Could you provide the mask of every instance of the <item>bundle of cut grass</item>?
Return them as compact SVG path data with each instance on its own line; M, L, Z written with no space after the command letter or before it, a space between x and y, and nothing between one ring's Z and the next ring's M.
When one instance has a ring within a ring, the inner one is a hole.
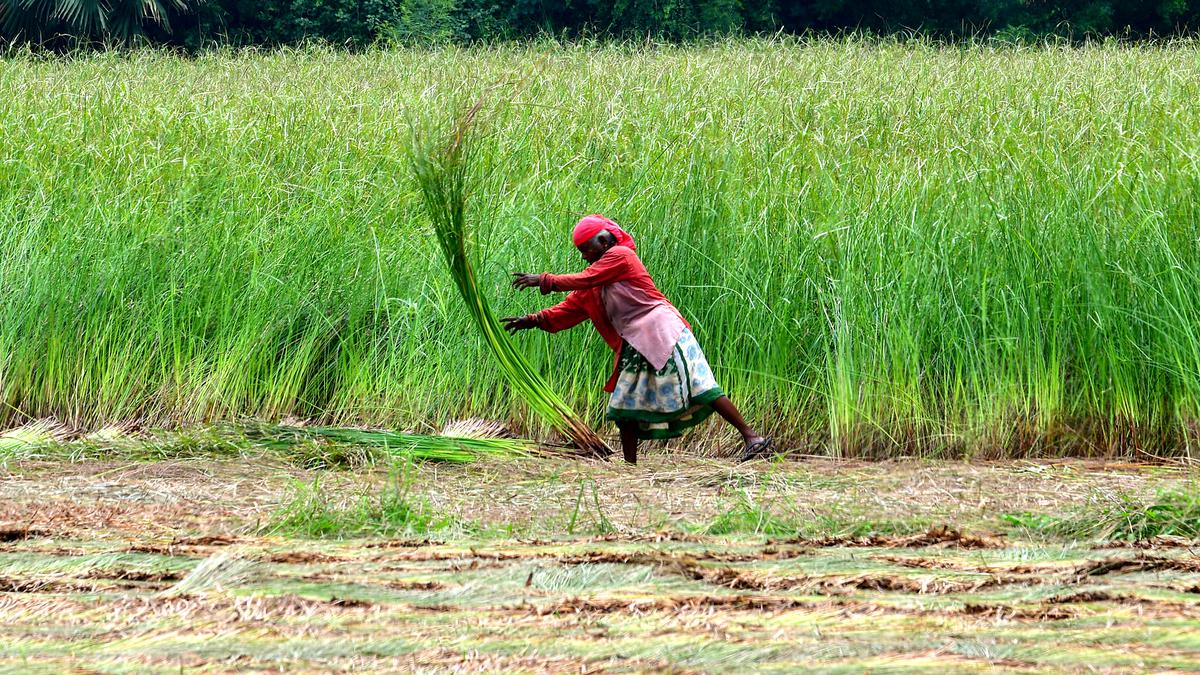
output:
M481 292L469 257L466 209L469 161L471 156L469 133L483 103L482 98L455 121L448 139L442 140L433 135L415 141L411 156L417 181L451 275L477 325L511 385L518 391L530 407L553 427L571 438L580 449L594 455L608 455L613 451L596 433L575 414L515 348L491 311L487 300Z
M67 429L53 420L36 420L17 428L11 429L0 434L0 455L18 455L31 452L62 441L67 435Z
M311 440L320 440L342 445L375 449L387 454L422 461L466 463L484 456L499 456L508 457L529 455L533 448L533 442L522 439L461 435L431 435L379 430L369 430L339 427L317 427L276 425L253 430L256 436L273 444L289 446Z
M204 559L195 568L176 584L158 594L159 598L188 596L230 588L243 583L251 577L255 566L252 562L234 557L227 553L220 553Z

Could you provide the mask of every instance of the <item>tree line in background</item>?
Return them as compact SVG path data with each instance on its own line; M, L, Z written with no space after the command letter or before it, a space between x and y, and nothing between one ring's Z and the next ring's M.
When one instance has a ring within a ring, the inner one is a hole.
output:
M507 40L549 35L570 39L582 37L615 38L647 37L676 40L728 34L869 32L874 33L915 33L942 38L993 36L1014 40L1033 40L1050 35L1078 39L1110 35L1136 39L1193 34L1200 25L1200 0L925 0L909 3L877 0L463 0L0 0L0 35L6 42L64 48L78 45L144 42L196 49L214 45L275 46L318 40L353 47L381 43L435 43Z

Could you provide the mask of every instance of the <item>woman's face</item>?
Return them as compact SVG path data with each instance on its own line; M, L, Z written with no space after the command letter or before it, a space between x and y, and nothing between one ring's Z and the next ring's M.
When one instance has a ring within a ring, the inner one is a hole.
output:
M590 239L581 244L577 247L583 257L589 264L595 262L600 259L603 255L616 242L615 238L609 231L605 230L598 233Z

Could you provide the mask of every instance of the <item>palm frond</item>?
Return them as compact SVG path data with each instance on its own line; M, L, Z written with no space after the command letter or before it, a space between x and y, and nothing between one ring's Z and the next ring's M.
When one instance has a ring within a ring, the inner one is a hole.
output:
M108 25L105 8L100 0L55 0L51 16L59 19L75 30L84 35L88 35L104 31Z
M169 32L172 13L182 13L208 0L0 0L0 36L39 43L44 38L69 34L75 38L98 39L108 43L126 43L142 33L147 24L154 24Z

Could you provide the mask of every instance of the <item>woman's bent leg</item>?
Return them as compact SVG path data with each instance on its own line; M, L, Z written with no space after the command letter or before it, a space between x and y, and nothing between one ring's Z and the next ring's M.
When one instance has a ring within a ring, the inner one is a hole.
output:
M711 404L713 409L738 430L743 437L745 446L741 459L746 461L758 458L770 452L773 444L771 440L763 437L757 433L747 425L737 408L727 397L722 396Z
M738 430L748 445L762 438L752 429L747 424L741 416L740 412L727 396L722 396L711 404L713 409L723 418Z

